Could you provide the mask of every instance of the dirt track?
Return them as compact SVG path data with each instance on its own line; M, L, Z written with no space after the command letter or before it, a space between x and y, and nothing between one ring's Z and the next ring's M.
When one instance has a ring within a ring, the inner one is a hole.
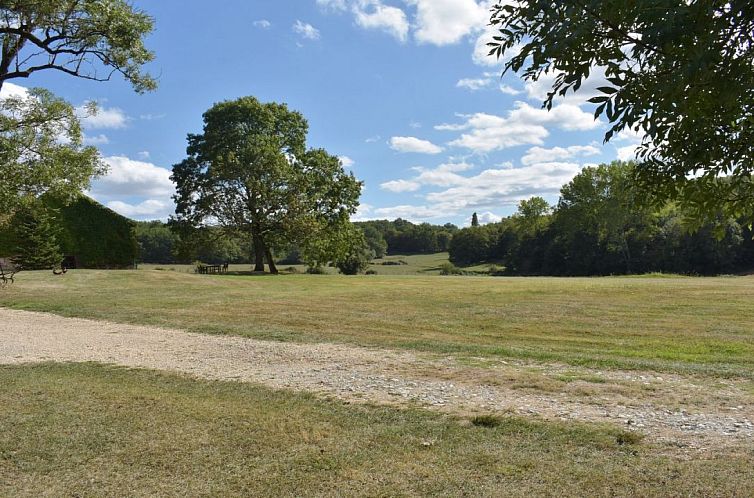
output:
M203 335L181 331L68 318L48 314L0 309L0 364L17 364L37 362L94 362L178 372L202 378L260 383L270 387L314 392L353 402L425 406L429 408L457 414L504 412L551 419L614 423L644 432L650 440L693 449L710 449L751 441L754 436L754 397L743 389L740 381L721 381L645 372L601 371L555 365L542 365L500 361L483 368L463 366L453 359L402 351L375 349L329 344L298 344L263 341L230 336ZM565 373L586 379L565 384L552 382L552 378ZM599 377L599 382L588 382L589 377Z

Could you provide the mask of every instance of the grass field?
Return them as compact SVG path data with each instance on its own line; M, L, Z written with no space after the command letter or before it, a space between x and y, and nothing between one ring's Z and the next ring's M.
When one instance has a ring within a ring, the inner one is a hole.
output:
M0 306L123 322L174 327L200 332L300 342L339 342L359 345L401 348L471 357L516 358L609 368L636 369L754 378L754 320L750 312L754 296L754 278L514 278L377 275L350 277L321 275L239 276L210 276L168 271L96 271L76 270L58 278L47 272L21 272L16 283L0 291Z
M200 381L148 371L119 369L88 364L0 367L0 496L417 496L752 496L751 450L688 460L673 458L613 427L533 421L511 416L474 422L424 411L350 405L238 383Z
M448 262L448 252L424 255L390 255L383 258L373 260L368 269L379 275L439 275L441 265ZM193 273L195 267L191 265L151 264L140 264L139 269L147 270L174 271L184 273ZM296 265L278 264L279 269L283 274L296 273L306 273L306 265ZM229 268L229 273L247 273L252 269L250 264L231 264ZM334 275L338 273L337 268L327 267L323 270L329 274ZM479 266L484 269L484 264Z

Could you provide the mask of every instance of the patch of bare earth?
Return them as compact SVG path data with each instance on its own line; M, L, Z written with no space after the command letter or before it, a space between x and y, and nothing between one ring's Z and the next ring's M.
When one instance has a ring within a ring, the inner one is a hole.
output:
M352 402L421 406L458 415L481 413L511 413L548 419L619 424L646 434L648 440L690 450L713 450L745 444L754 437L754 395L747 391L747 381L642 372L590 369L559 365L479 359L480 366L469 366L469 360L392 350L373 349L333 344L296 344L190 333L183 331L59 317L55 315L0 309L0 365L40 362L94 362L178 372L202 378L260 383L270 387L312 392Z

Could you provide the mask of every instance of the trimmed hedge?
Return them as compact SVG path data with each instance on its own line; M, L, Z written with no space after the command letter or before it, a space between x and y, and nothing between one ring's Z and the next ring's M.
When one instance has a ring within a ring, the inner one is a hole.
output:
M44 201L46 205L57 212L55 216L62 228L59 239L62 253L67 256L74 256L78 268L121 268L130 267L138 258L139 251L136 235L136 223L120 215L90 198L83 195L67 205L62 205L59 201L49 198Z

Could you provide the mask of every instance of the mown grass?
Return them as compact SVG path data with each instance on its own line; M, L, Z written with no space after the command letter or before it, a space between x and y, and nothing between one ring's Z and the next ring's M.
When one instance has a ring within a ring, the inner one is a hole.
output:
M213 276L164 271L75 271L58 278L47 272L21 272L15 284L0 290L0 306L123 322L183 328L191 331L300 342L340 342L368 346L404 348L465 357L518 358L608 368L648 369L657 371L696 372L719 376L738 376L754 379L754 319L750 311L754 297L754 277L717 278L496 278L486 277L285 275L275 276Z
M692 459L670 457L627 432L605 426L535 421L506 416L481 424L420 410L350 405L238 383L200 381L151 371L129 370L88 364L60 365L0 366L0 496L539 496L750 496L754 494L753 449L729 450L722 454L698 454Z

